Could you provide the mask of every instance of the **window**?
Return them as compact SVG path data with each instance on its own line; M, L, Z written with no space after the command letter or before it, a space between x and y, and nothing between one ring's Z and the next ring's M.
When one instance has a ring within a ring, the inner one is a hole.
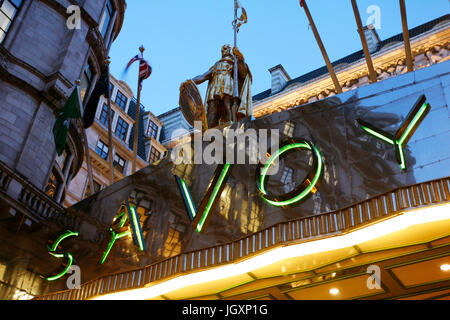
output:
M105 160L109 159L108 158L109 149L108 147L103 141L99 140L97 144L96 151L97 154Z
M159 160L161 156L161 154L156 148L152 147L151 149L150 158L149 162L152 163Z
M54 168L51 173L46 187L45 192L49 197L56 201L57 201L56 196L57 198L58 192L63 185L63 180L56 169Z
M291 137L293 136L295 128L295 124L289 121L287 122L286 123L284 128L284 132L283 132L286 136Z
M114 85L110 82L109 86L110 94L110 99L112 100L113 93L114 89Z
M60 156L56 155L56 159L55 159L61 170L64 171L65 164L67 159L67 152L68 151L64 150L62 155Z
M98 192L102 189L102 185L95 181L95 180L93 182L94 186L94 190L93 194L91 191L91 187L89 181L87 181L87 185L85 195L85 197L89 197L89 196Z
M286 166L284 169L282 176L281 181L284 185L285 192L289 192L293 190L295 186L294 187L293 180L293 175L294 171L293 169Z
M118 170L119 172L124 173L125 165L125 160L121 157L119 155L115 154L114 157L114 163L113 161L114 168Z
M120 117L118 119L116 128L115 133L120 139L125 141L126 138L129 125Z
M84 71L83 72L81 79L80 92L82 101L84 101L86 95L91 86L93 79L93 75L94 75L92 66L89 60Z
M100 21L99 28L100 33L101 33L103 38L105 38L114 13L114 9L112 5L110 0L108 0L106 4L105 10Z
M105 103L102 108L102 111L100 117L100 122L107 126L108 126L108 107ZM114 118L115 113L112 109L111 111L111 116L113 120Z
M22 3L22 0L0 0L0 44L2 43L15 16Z
M125 110L127 104L127 100L128 100L126 96L121 93L119 89L117 92L116 100L115 101L118 106L122 109Z
M69 149L67 148L66 148L61 156L56 155L56 159L55 159L59 167L64 174L66 174L67 166L72 164L71 157L71 153Z
M148 136L152 137L156 139L158 131L158 127L154 122L149 119L148 134Z

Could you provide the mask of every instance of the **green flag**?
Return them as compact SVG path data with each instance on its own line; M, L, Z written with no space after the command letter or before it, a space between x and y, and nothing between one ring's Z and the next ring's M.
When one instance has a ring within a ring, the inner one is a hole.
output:
M80 105L80 96L78 86L75 86L74 90L68 99L56 120L55 124L53 128L53 133L57 152L60 157L63 154L66 144L67 137L70 124L70 118L81 118Z

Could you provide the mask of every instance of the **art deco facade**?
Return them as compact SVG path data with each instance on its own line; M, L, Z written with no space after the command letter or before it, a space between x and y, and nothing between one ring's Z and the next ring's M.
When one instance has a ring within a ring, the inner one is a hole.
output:
M86 131L89 146L95 191L91 194L89 182L88 166L85 158L79 173L71 180L65 200L65 206L70 206L110 185L109 145L108 126L108 104L105 98L101 96L93 126ZM134 135L134 129L136 114L136 101L133 96L133 92L126 83L110 76L111 92L112 123L114 151L114 181L116 182L131 174L132 170ZM140 116L137 161L137 171L158 160L163 156L166 150L158 141L161 133L162 123L159 119L141 105Z
M84 155L81 129L74 120L70 126L66 149L62 157L56 157L52 128L56 117L70 94L76 80L81 80L81 91L83 99L89 95L104 66L111 45L121 30L126 6L125 0L90 0L76 1L80 8L79 28L69 28L67 22L71 16L66 10L73 2L57 0L0 0L0 196L2 239L9 239L3 242L0 257L0 299L37 294L42 291L42 281L30 267L37 262L30 257L33 251L33 242L17 246L14 250L6 249L13 243L21 243L19 239L26 238L30 231L44 227L52 228L50 221L63 213L62 204L68 192L68 185L81 169Z

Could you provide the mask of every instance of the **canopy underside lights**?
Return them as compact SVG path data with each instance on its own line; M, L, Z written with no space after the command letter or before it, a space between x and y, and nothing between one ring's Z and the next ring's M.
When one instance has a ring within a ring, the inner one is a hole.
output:
M346 234L338 235L314 241L278 247L242 261L197 272L181 275L175 278L143 288L120 292L94 297L93 299L115 300L118 299L129 300L150 299L191 286L199 285L214 281L245 274L287 259L295 258L317 253L320 253L353 246L391 234L405 229L414 226L432 222L450 220L450 203L407 211L389 219L368 226Z

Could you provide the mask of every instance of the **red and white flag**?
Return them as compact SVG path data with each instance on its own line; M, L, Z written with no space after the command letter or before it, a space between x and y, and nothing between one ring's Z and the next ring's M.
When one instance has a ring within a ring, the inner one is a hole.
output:
M127 65L125 69L126 72L132 64L137 61L140 61L139 76L139 81L141 82L146 79L149 78L152 72L152 69L148 62L138 55L134 56Z

